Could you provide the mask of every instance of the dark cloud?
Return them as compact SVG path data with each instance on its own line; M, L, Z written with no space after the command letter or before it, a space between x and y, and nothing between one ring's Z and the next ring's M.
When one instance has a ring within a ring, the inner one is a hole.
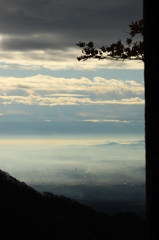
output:
M143 2L140 0L98 0L100 1L92 0L83 0L79 1L71 0L22 0L0 0L0 34L5 36L1 43L1 48L5 50L20 50L49 49L47 48L55 49L67 47L74 47L75 42L82 40L86 41L93 40L98 44L110 43L124 36L128 36L122 31L128 30L128 24L132 21L142 18L142 6Z

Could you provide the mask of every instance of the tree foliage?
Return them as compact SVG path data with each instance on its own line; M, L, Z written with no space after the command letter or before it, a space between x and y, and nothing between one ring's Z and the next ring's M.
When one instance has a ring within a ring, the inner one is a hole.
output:
M126 40L125 46L120 40L116 43L114 43L109 46L103 46L99 48L95 48L93 42L91 41L87 43L83 42L79 41L81 42L75 44L82 48L82 53L84 54L76 58L80 61L81 60L83 60L84 61L91 58L94 58L99 60L104 59L114 59L119 60L117 59L128 60L139 60L144 61L144 50L143 31L144 33L143 20L141 19L138 21L132 22L129 26L130 29L129 36ZM134 37L138 35L143 39L139 41L134 41Z

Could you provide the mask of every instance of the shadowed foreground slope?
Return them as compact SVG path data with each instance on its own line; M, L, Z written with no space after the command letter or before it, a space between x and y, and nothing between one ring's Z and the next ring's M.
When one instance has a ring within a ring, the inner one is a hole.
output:
M112 217L104 213L100 213L95 211L90 208L64 196L58 196L48 193L41 194L32 188L10 176L8 173L0 170L0 230L0 238L3 239L29 239L28 240L41 238L46 239L66 239L73 240L71 239L92 240L104 239L119 240L140 240L145 239L145 221L138 216L132 213L123 213Z

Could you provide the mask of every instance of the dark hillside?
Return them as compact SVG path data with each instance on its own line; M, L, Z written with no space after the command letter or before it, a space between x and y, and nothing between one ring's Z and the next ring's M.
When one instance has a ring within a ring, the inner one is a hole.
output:
M128 213L123 213L112 217L103 213L97 212L86 206L66 197L53 195L52 193L47 193L41 194L32 188L10 176L8 173L0 170L0 239L28 239L28 240L35 239L63 239L76 240L80 239L83 240L87 239L96 240L100 239L123 240L140 240L145 239L145 221L137 215Z

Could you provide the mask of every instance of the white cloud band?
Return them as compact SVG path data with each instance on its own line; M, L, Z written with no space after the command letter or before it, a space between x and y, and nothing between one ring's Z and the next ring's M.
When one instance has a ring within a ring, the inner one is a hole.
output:
M97 104L101 105L106 104L125 104L129 105L138 104L144 104L143 95L144 91L144 87L143 85L132 80L122 81L114 79L109 80L99 77L94 77L93 81L89 79L84 77L79 79L73 78L68 79L64 78L57 78L48 76L40 75L36 75L38 76L25 78L1 77L0 82L1 87L0 92L1 94L0 99L0 103L4 105L12 104L12 103L28 105L53 106L58 105L78 105L82 104L87 105Z

